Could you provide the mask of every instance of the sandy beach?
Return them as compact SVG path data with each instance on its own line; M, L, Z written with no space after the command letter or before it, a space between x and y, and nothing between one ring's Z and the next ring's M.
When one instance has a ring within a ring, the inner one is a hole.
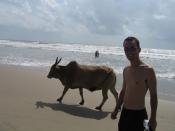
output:
M94 109L101 101L102 98L100 90L92 93L86 90L84 90L85 105L81 106L78 104L80 101L80 96L78 90L69 90L63 100L62 105L55 100L62 94L63 87L59 81L55 79L47 79L47 75L49 68L44 69L27 67L20 67L4 65L0 65L0 131L105 131L109 130L112 131L116 131L117 127L118 119L114 120L111 120L110 115L111 111L114 109L115 103L113 96L109 92L109 99L105 104L102 112ZM158 122L157 131L175 131L175 102L163 100L159 97L159 103L158 107L157 120ZM149 108L149 96L146 100L148 110ZM120 114L119 112L118 118Z

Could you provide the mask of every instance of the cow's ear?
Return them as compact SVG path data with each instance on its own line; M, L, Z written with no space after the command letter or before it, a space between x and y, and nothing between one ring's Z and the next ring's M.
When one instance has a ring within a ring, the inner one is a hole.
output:
M58 65L56 65L56 69L60 69L60 66Z

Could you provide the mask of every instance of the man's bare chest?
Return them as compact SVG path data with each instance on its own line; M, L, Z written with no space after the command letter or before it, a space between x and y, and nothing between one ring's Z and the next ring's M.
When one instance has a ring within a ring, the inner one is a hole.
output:
M125 82L130 85L135 86L140 85L144 85L146 80L146 76L144 70L141 68L138 68L134 69L130 69L126 72L125 79L126 81Z

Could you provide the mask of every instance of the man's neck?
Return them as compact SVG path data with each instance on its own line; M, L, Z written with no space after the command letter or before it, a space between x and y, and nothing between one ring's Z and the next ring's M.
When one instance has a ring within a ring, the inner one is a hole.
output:
M130 61L131 65L131 67L137 67L143 64L143 63L140 59L136 59L138 60Z

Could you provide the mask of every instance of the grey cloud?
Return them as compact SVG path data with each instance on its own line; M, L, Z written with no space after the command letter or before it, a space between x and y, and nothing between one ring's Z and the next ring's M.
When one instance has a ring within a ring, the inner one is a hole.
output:
M166 41L166 43L172 43L175 39L173 35L175 32L175 25L174 27L175 20L173 12L175 12L175 7L174 9L175 2L172 0L163 1L165 0L137 0L133 1L129 0L56 0L51 3L46 0L0 0L0 28L5 27L14 27L20 35L20 30L24 35L26 31L26 35L25 37L27 40L27 34L30 40L30 32L35 31L35 36L38 36L40 40L43 33L44 39L53 40L60 40L82 42L88 41L86 42L103 43L109 43L107 42L115 43L119 42L127 36L130 35L134 35L139 38L143 42L145 46L150 45L146 43L153 43L157 42L162 43L162 47ZM6 32L6 36L8 36L8 32ZM52 34L53 38L52 36L48 34ZM32 39L36 38L38 37L34 37Z
M69 14L67 15L71 16L71 20L72 19L77 23L85 25L90 32L92 33L103 34L107 34L112 35L118 33L120 33L122 30L122 17L120 14L120 7L117 2L116 2L112 0L108 1L103 1L105 0L100 1L88 0L90 1L86 2L80 4L75 2L76 3L71 3L73 8L71 9L70 7L69 12Z

